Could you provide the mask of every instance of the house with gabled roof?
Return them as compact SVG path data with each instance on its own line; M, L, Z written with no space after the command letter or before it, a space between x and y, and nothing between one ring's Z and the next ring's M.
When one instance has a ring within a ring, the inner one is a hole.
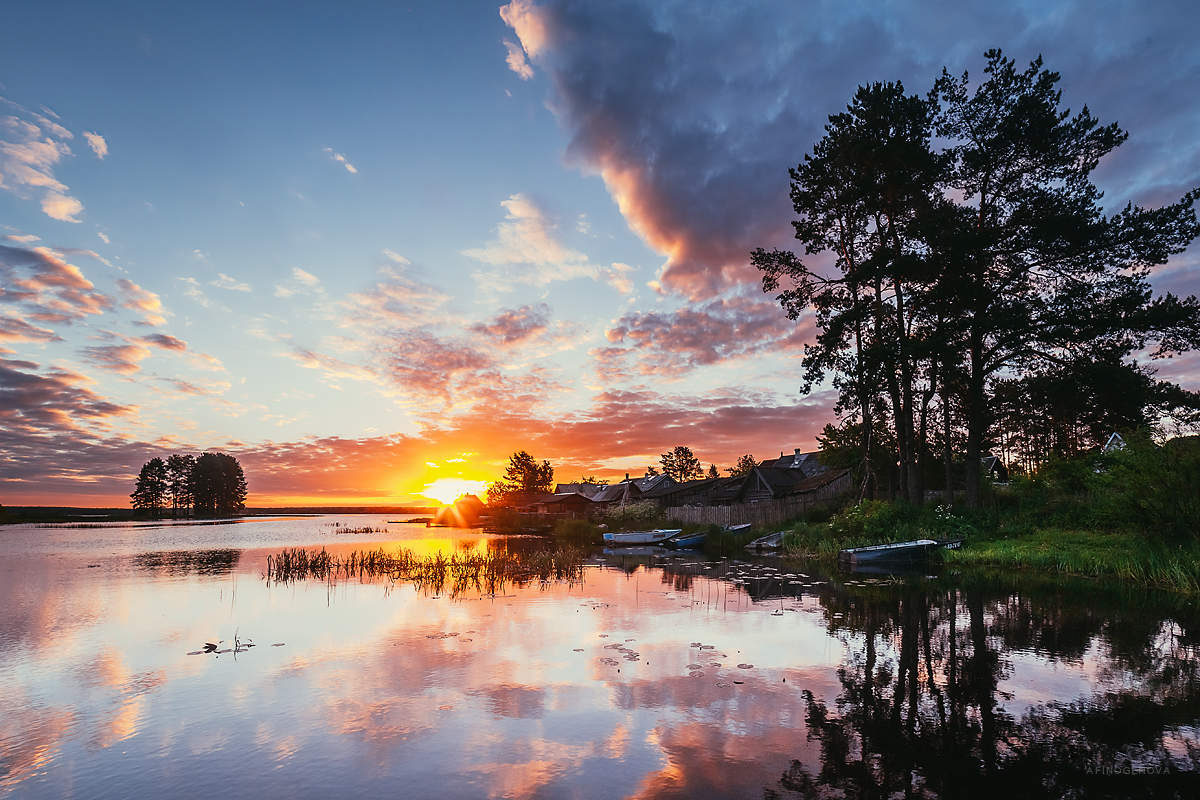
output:
M605 507L620 506L642 499L649 493L657 489L678 484L671 477L662 474L631 479L627 473L625 480L602 487L592 498L595 502L605 504Z

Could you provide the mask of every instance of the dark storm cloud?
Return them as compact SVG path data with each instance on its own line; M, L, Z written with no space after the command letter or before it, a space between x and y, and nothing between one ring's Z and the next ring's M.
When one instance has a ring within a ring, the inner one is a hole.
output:
M752 247L785 244L790 236L786 169L799 161L820 135L827 116L842 109L859 83L901 79L910 91L925 92L944 66L980 74L983 50L996 46L1023 63L1043 53L1048 67L1063 74L1064 103L1076 109L1087 103L1103 122L1116 120L1132 133L1129 142L1102 166L1097 175L1111 208L1130 200L1152 204L1171 202L1200 181L1200 106L1192 98L1200 79L1200 53L1193 41L1200 13L1191 2L1018 4L972 3L821 4L761 3L698 8L692 3L588 3L565 0L540 5L516 0L500 10L530 57L552 79L551 104L570 137L567 158L601 175L632 228L668 258L662 284L697 299L712 296L731 282L755 280L746 258Z

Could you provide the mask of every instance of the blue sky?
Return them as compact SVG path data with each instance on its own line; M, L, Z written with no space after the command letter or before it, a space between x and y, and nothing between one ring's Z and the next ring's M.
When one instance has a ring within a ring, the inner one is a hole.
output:
M744 257L751 247L788 244L787 167L799 160L860 81L898 79L923 92L942 68L980 70L984 48L1000 45L1022 62L1040 53L1064 76L1065 101L1129 128L1132 138L1098 173L1111 202L1166 203L1199 182L1197 13L1190 4L853 4L531 3L377 4L22 4L7 10L0 45L0 230L8 280L42 280L37 297L7 296L2 357L7 422L0 502L116 501L143 456L161 450L224 447L256 466L261 498L405 499L437 477L482 478L517 447L531 447L573 473L639 470L672 444L689 443L707 463L805 445L830 417L828 394L800 397L796 362L810 329L787 321L757 287ZM1197 288L1195 248L1172 262L1159 284L1194 293ZM1195 363L1186 360L1169 371L1194 387ZM315 462L327 465L320 481L301 474Z

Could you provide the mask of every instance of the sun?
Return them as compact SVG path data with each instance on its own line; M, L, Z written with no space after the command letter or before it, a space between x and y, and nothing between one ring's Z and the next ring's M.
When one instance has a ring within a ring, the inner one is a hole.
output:
M437 501L443 504L449 504L463 494L482 494L486 489L487 481L465 479L461 478L444 477L440 478L425 486L420 495Z

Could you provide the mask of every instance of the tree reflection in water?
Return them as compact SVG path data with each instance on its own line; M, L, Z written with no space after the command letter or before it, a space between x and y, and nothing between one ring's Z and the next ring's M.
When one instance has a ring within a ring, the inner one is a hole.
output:
M1200 717L1200 686L1197 682L1197 608L1185 604L1165 612L1118 606L1099 608L1081 602L1079 592L1031 596L986 586L959 588L916 585L823 595L831 632L846 644L849 655L838 672L841 691L832 707L805 691L807 736L819 745L819 769L795 760L776 786L765 789L766 798L804 796L861 798L890 797L1200 797L1200 752L1196 724ZM1033 651L1041 658L1094 666L1093 696L1070 702L1047 700L1015 715L1005 707L1011 696L1000 689L1010 673L1012 659L1022 651Z

